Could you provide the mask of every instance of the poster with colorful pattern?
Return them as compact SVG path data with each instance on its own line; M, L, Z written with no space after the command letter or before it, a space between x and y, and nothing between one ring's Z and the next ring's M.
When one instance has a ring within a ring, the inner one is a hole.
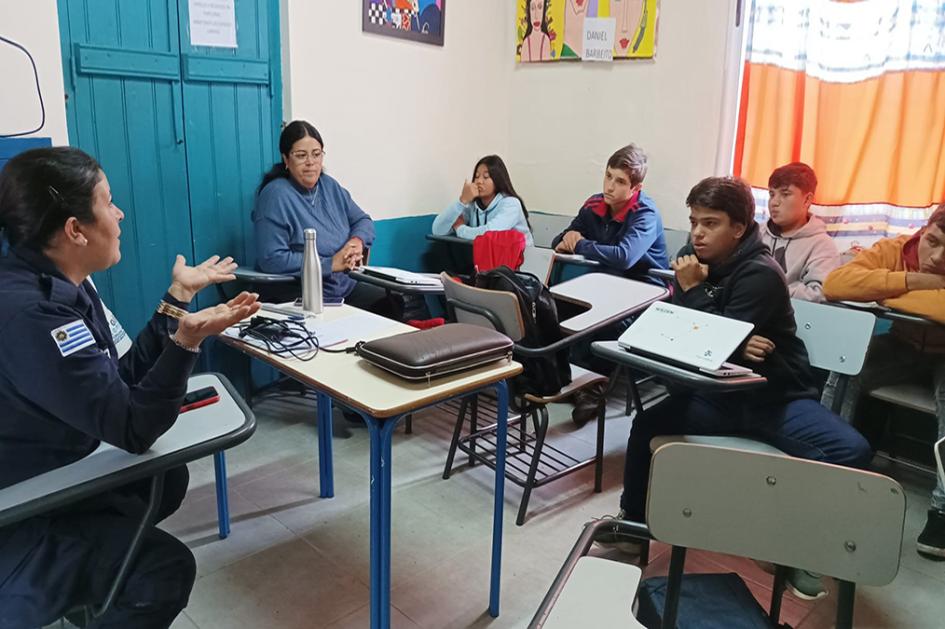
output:
M362 31L443 46L445 0L362 0Z
M583 53L583 34L585 17L598 18L614 17L615 21L614 59L654 58L655 50L658 0L517 0L518 45L516 51L516 58L521 63L543 62L563 60L581 60Z

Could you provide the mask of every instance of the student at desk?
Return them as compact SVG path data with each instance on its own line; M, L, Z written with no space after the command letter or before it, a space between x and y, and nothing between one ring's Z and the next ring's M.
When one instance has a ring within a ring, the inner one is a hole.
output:
M557 252L578 254L600 263L603 271L641 281L663 285L661 280L652 277L647 273L652 268L668 269L667 249L660 215L652 199L641 190L647 171L647 156L638 146L631 144L616 151L608 160L604 174L603 192L592 196L586 201L568 228L552 240L552 245ZM586 341L572 347L572 361L599 373L606 374L612 370L612 365L592 356L589 348L592 341L617 339L630 322L624 321L604 329ZM586 388L575 394L571 421L580 426L596 416L599 405L603 403L604 387L598 389Z
M507 168L499 156L489 155L480 159L474 167L472 182L465 180L459 199L446 208L434 220L431 231L435 235L447 235L453 233L460 238L471 240L489 231L516 230L524 235L526 247L535 246L528 221L528 214L524 203L514 189Z
M325 151L322 137L315 127L306 121L298 120L289 123L281 133L279 144L282 161L275 164L264 176L259 187L252 219L254 223L257 267L262 272L299 276L303 265L304 230L311 228L317 231L316 245L321 262L324 300L330 303L340 302L398 318L402 309L399 304L392 303L383 289L351 278L346 273L362 265L365 248L372 246L375 236L375 228L371 217L362 210L344 187L323 171ZM280 285L261 295L265 301L288 301L301 295L298 287Z
M817 185L816 174L810 166L799 161L779 167L773 171L768 181L770 218L762 227L762 240L786 275L790 297L818 303L825 302L822 285L827 275L840 264L840 257L833 239L827 234L824 222L809 212Z
M552 247L560 253L577 254L601 263L603 271L642 281L661 284L659 280L647 275L652 268L668 269L668 257L662 222L654 202L642 189L648 167L646 154L637 145L631 144L616 151L608 160L604 174L603 191L587 199L570 225L552 241Z
M4 408L0 429L0 489L77 461L93 452L103 441L133 453L144 452L175 423L202 340L259 310L255 296L245 292L228 303L188 314L186 307L195 293L210 283L230 279L231 263L213 261L190 268L179 259L173 270L173 280L156 313L132 344L119 336L88 277L119 262L122 212L112 201L108 181L96 161L78 149L61 147L27 151L11 159L0 174L0 225L11 245L11 254L0 262L0 407ZM150 484L144 480L0 529L0 627L38 627L52 622L77 605L99 604L104 600L148 504ZM142 547L112 607L94 626L102 628L166 628L186 604L195 578L194 558L184 544L154 526L145 530ZM186 492L188 477L186 466L167 471L156 520L161 521L178 508Z
M933 212L926 225L914 235L880 240L869 249L863 250L849 263L835 270L827 277L824 287L825 296L830 300L875 301L894 309L922 316L945 325L945 202ZM939 439L945 436L945 327L933 327L896 321L890 334L876 336L872 342L866 364L860 374L849 383L841 408L841 414L848 422L855 419L858 401L862 394L881 386L909 382L931 382L934 390ZM917 541L918 553L928 558L945 559L945 489L939 478L932 494L926 524ZM836 382L831 378L825 390L825 397L832 400L836 394Z
M754 323L754 332L734 359L750 366L769 380L765 387L744 393L708 394L689 391L673 391L668 399L635 418L630 432L625 463L624 489L620 505L622 518L645 523L646 494L649 475L651 438L667 434L740 434L769 443L793 456L862 468L872 459L869 444L858 432L820 404L805 347L795 333L796 326L785 277L759 237L759 225L753 220L755 204L749 187L738 179L714 176L697 183L685 200L690 209L691 241L671 264L675 272L673 304Z

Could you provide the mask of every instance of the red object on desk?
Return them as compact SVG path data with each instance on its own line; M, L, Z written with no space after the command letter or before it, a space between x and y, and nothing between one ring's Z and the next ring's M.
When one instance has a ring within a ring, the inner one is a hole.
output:
M217 395L212 397L189 404L184 405L181 407L179 412L182 413L193 410L216 403L220 401L219 395Z

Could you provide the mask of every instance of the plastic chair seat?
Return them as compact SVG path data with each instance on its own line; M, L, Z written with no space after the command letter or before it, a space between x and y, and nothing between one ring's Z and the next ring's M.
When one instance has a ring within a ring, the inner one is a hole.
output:
M650 452L655 452L659 447L672 443L688 443L721 447L776 455L789 456L779 449L767 443L747 438L735 436L699 435L664 435L653 438L650 443Z
M914 384L897 384L876 388L869 392L870 397L932 415L936 415L936 403L930 387Z
M530 402L543 405L557 402L572 395L577 391L598 383L605 383L609 380L607 377L571 364L572 379L570 383L558 391L557 393L545 396L539 396L531 394L525 394L525 399Z
M544 629L571 629L575 627L643 627L632 614L632 604L642 576L640 568L634 565L596 557L585 556L579 559L557 599L551 612L542 625Z

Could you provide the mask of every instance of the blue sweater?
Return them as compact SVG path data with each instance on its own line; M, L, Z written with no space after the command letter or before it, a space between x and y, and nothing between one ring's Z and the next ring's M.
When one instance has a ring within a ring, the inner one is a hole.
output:
M290 177L277 179L269 183L258 195L252 217L255 229L256 263L258 270L270 273L300 275L303 261L304 243L304 229L313 228L317 231L317 248L321 263L323 278L323 296L326 301L338 302L353 291L356 282L343 272L332 272L332 258L351 237L359 237L366 247L371 247L375 237L374 222L353 200L347 190L331 177L323 173L312 190L305 189Z
M656 283L662 283L647 275L648 270L654 268L668 269L669 263L661 217L652 199L641 191L612 217L600 193L588 199L567 229L553 239L552 247L557 246L567 231L578 231L585 238L577 244L575 252L589 259L600 262L604 271L634 279Z
M467 223L456 230L456 235L461 238L472 240L488 231L516 230L522 233L526 240L526 247L534 246L532 235L525 218L521 203L516 197L507 197L499 192L485 209L481 209L475 200L467 205L457 200L438 215L433 222L432 233L436 235L449 235L452 231L452 225L461 214Z

